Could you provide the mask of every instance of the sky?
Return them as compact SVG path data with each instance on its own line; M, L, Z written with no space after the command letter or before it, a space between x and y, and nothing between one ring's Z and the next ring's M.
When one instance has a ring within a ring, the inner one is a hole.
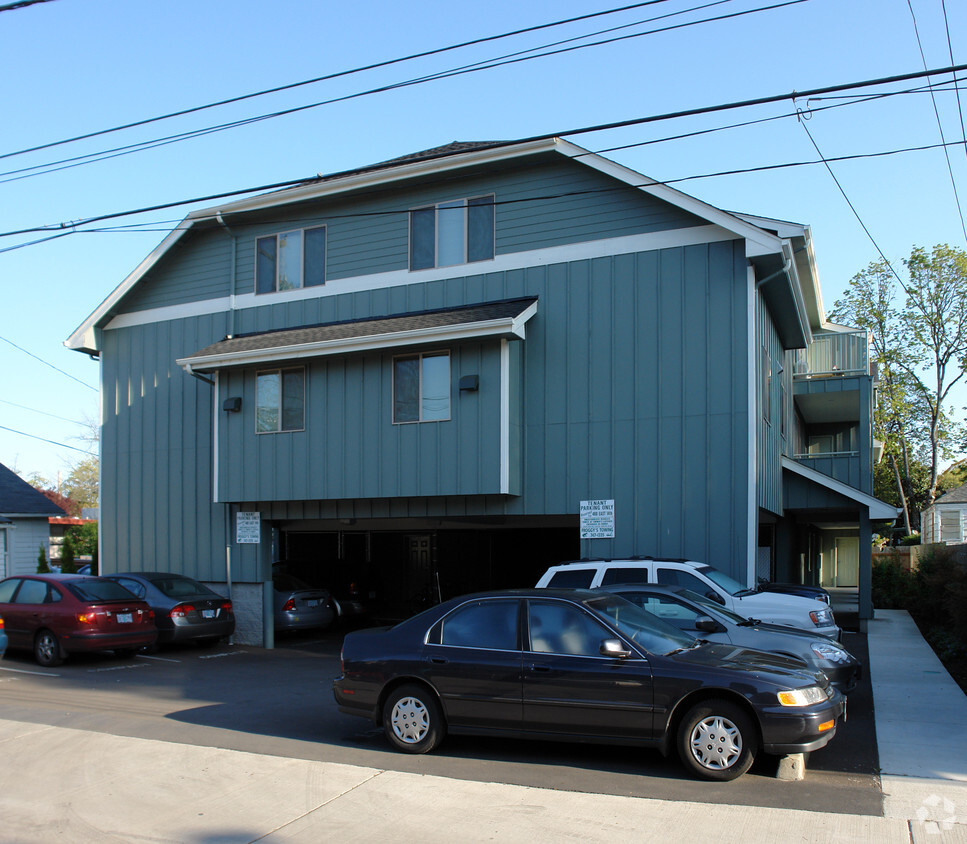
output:
M657 0L637 8L385 66L46 149L26 150L203 105L504 33L629 5L613 0L490 0L486 3L368 0L340 4L290 0L164 0L50 0L18 9L0 0L0 73L5 83L0 140L0 464L55 481L92 450L85 438L98 417L98 362L64 347L64 341L192 209L217 205L213 200L71 227L88 218L351 169L455 141L515 139L899 75L967 63L967 4L959 0L805 0L780 6L781 0ZM967 247L955 190L967 207L967 151L955 93L936 93L906 93L856 104L856 90L824 99L798 100L576 135L565 138L720 208L808 224L812 229L825 307L830 312L852 276L879 257L874 241L899 270L914 245ZM354 95L582 36L554 50L651 31L663 31L359 96ZM715 176L709 174L940 144L941 133L950 146L950 165L941 148L830 163L843 193L822 163ZM339 101L133 152L126 147L328 100ZM922 80L865 90L880 93L920 87ZM706 131L764 118L777 118L745 127ZM43 226L62 227L51 231L10 234Z

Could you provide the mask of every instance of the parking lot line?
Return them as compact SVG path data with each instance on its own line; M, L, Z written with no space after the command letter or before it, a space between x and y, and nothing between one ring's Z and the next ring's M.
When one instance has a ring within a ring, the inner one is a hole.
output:
M0 665L0 670L16 673L38 676L53 677L58 677L62 675L54 673L31 671L9 668Z

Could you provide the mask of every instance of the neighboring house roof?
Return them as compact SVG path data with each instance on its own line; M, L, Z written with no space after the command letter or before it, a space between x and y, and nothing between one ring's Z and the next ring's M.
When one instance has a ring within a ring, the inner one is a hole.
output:
M941 504L956 504L967 503L967 483L948 491L934 501L934 505Z
M242 214L265 211L294 203L343 196L358 191L424 177L437 176L467 168L538 156L559 155L573 160L703 219L723 232L745 240L747 258L762 260L765 272L784 277L788 293L778 290L776 280L771 280L772 291L764 291L794 314L785 330L789 332L789 346L804 345L811 329L802 304L801 287L819 287L815 276L804 278L803 273L811 269L810 263L798 261L789 239L756 223L754 218L731 214L557 137L523 141L456 142L366 167L309 180L297 186L189 213L181 222L64 342L69 348L94 354L100 350L94 329L107 323L124 297L157 262L192 228L203 223L209 225L226 214ZM800 233L804 227L786 224Z
M0 463L0 514L8 517L15 516L64 516L63 509L54 504L45 496L5 466Z
M192 356L176 361L189 371L211 369L220 367L366 350L473 337L501 335L524 337L524 324L536 313L538 299L528 297L452 308L430 310L384 317L362 319L228 337L197 352Z

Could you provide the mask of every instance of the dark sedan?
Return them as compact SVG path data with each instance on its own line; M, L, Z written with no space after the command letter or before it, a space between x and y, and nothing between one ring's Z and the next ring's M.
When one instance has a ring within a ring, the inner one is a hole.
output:
M690 773L712 780L734 780L750 767L757 752L784 754L815 750L828 744L845 709L844 699L822 673L812 673L802 661L762 652L714 644L687 635L616 595L580 590L528 589L453 598L394 627L357 631L346 635L341 656L343 674L334 681L334 695L341 712L369 718L382 725L389 742L406 753L426 753L436 748L447 732L652 746L667 754L675 749Z
M747 619L703 596L682 587L635 583L601 587L597 590L619 595L689 635L701 637L713 642L778 653L802 660L814 671L823 671L837 689L845 694L853 690L862 674L862 667L858 660L838 643L826 637L778 625L764 623L756 619Z
M215 644L221 639L232 635L236 626L232 602L190 577L178 574L158 572L129 572L105 575L148 603L154 611L159 643L184 643L193 642L203 646Z
M70 653L110 650L121 656L133 656L139 648L155 643L157 636L153 613L148 605L118 584L98 577L64 574L12 576L0 582L0 613L3 617L10 649L32 650L39 665L56 666Z

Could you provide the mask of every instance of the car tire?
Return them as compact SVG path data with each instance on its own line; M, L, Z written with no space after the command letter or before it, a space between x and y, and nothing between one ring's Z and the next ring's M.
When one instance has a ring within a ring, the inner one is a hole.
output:
M123 648L121 649L115 649L114 652L115 656L122 659L130 659L135 657L138 651L138 648Z
M34 656L37 663L44 667L53 667L61 663L62 659L60 643L53 631L42 629L36 633L34 640Z
M383 709L383 725L386 736L396 749L408 753L417 754L428 753L437 747L445 736L446 727L441 710L433 695L427 688L416 685L404 685L393 691L386 700Z
M679 755L684 765L692 774L701 778L718 781L728 781L733 780L745 773L753 763L758 747L758 736L753 721L739 705L725 700L713 699L696 704L686 713L679 726L677 739Z

